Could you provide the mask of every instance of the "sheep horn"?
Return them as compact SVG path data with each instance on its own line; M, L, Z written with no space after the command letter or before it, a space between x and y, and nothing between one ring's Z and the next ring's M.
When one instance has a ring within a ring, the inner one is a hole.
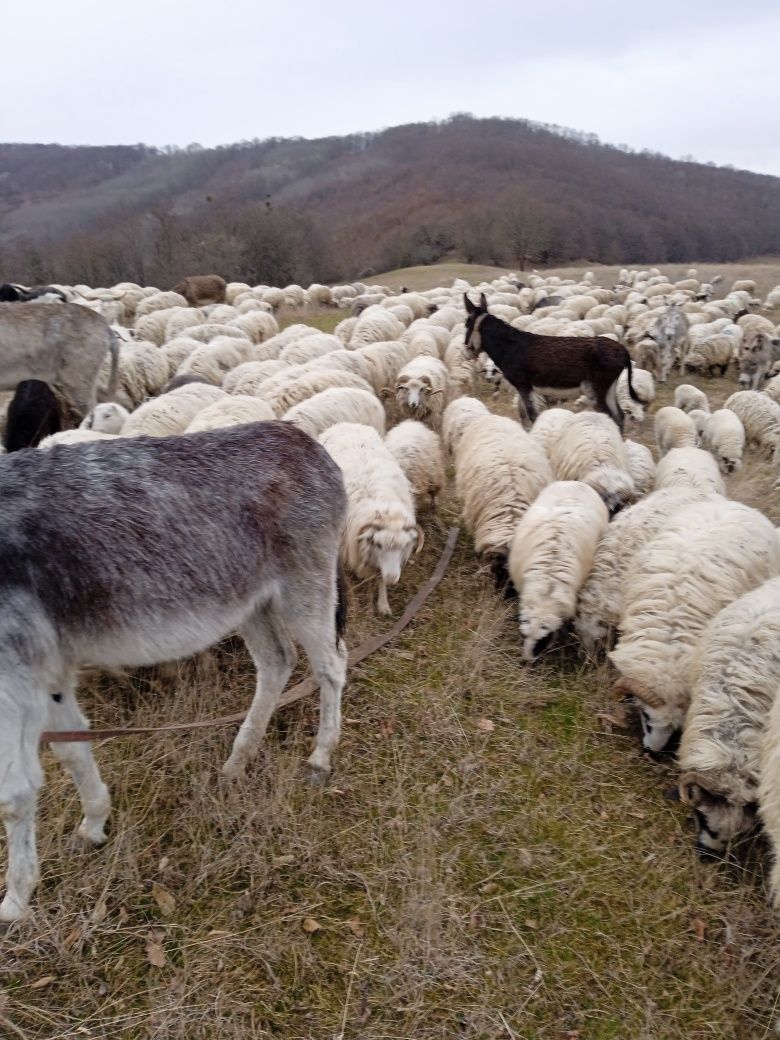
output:
M652 691L643 683L637 680L632 680L624 677L617 680L613 686L613 694L619 699L628 695L633 696L646 703L649 707L656 708L660 708L664 706L664 702L660 696Z
M380 397L383 399L389 398L393 396L395 392L391 388L387 387L382 387L380 390Z
M417 546L415 550L415 555L419 554L423 547L425 543L425 534L423 529L419 524L416 527L418 537L418 541Z
M706 791L711 791L712 778L695 771L689 771L681 776L678 785L679 792L681 801L688 805L693 804L692 800L688 795L688 789L691 784L695 784L699 787Z

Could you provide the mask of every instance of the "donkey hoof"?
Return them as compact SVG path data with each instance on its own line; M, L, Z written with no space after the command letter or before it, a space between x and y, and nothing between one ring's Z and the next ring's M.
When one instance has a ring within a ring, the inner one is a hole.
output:
M107 839L103 822L91 824L84 818L79 826L76 833L78 838L88 845L97 846L104 844Z
M315 789L323 789L327 787L330 779L331 773L331 769L318 766L310 762L306 764L305 777L308 784Z

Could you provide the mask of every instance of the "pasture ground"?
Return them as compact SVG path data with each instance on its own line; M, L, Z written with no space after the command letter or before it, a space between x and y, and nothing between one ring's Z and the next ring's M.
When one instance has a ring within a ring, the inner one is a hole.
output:
M674 767L644 759L633 723L625 730L610 695L609 670L583 665L571 644L557 648L534 668L520 663L513 604L498 597L476 563L464 532L445 580L401 638L353 671L345 698L344 734L330 788L312 791L300 778L316 720L316 699L282 710L271 724L266 755L239 785L223 783L218 772L234 734L233 728L101 743L95 752L115 801L109 841L101 850L85 849L73 835L80 815L74 789L45 752L48 785L41 797L40 844L43 875L32 919L5 932L0 963L0 1036L39 1040L90 1038L343 1040L758 1040L780 1032L780 928L765 904L766 851L760 841L746 842L729 864L712 867L696 860L687 813L664 795L676 781ZM162 723L227 714L247 707L253 687L252 667L239 641L230 640L196 660L170 669L88 679L82 700L95 726ZM431 570L458 511L450 492L436 518L426 518L427 544L390 598L397 614ZM746 471L730 479L730 493L780 521L780 497L770 465L751 455ZM373 589L353 588L349 641L353 645L387 625L372 612ZM717 405L734 389L733 380L695 380ZM491 406L511 415L510 397L499 396ZM670 402L676 379L659 394L658 406ZM318 319L328 329L343 315ZM651 418L639 438L650 443Z

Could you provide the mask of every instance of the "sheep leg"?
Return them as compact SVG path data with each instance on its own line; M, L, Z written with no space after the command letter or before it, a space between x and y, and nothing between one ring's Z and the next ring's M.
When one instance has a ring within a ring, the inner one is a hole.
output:
M92 754L90 742L71 743L67 742L49 744L52 751L60 763L70 774L78 790L84 816L77 832L80 837L89 843L98 845L106 841L105 826L111 807L109 791L102 779ZM72 683L63 683L64 689L50 698L47 729L51 731L80 730L89 728L89 724L78 705Z
M15 690L0 692L0 711L3 721L0 740L0 809L7 837L6 893L0 905L0 922L12 922L20 919L28 913L29 901L39 879L39 867L36 843L36 813L37 793L44 780L38 754L38 742L46 720L46 704L43 695L31 695L28 689L20 691L21 696L14 696Z
M537 417L537 412L532 399L532 387L519 388L519 411L521 423L524 417L531 426Z
M320 715L319 726L314 750L308 759L313 782L319 782L331 772L331 755L339 743L341 727L341 698L346 679L347 651L343 641L337 638L335 612L327 602L321 610L312 610L312 603L305 614L299 615L291 623L294 636L304 649L320 688Z
M389 603L387 592L387 586L384 578L380 575L378 580L377 609L380 614L387 615L391 614L391 609Z
M269 606L258 609L240 630L257 670L256 691L248 713L237 734L229 757L223 766L223 771L229 778L237 778L244 774L247 764L255 757L264 738L268 723L295 665L297 656L294 646L273 607Z

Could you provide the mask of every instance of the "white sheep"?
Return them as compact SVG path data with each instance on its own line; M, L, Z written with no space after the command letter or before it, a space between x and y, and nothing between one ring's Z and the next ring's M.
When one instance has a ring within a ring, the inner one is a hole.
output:
M552 407L540 412L530 429L529 433L543 449L550 459L553 444L559 439L563 430L574 418L575 413L559 407Z
M79 428L110 434L119 434L130 414L128 410L116 402L109 402L96 405L81 423Z
M634 573L633 563L636 553L666 527L668 518L681 509L705 498L707 494L699 488L670 488L652 493L643 500L632 505L612 520L597 547L591 570L580 592L574 626L581 643L588 654L593 654L603 646L611 647L619 621L625 581L631 581Z
M176 307L188 307L188 302L184 296L174 291L160 292L158 291L153 294L145 297L135 306L135 311L136 325L139 319L156 311L165 310Z
M519 597L519 622L523 660L534 661L560 627L575 616L578 593L591 568L596 547L607 528L609 518L606 506L598 494L588 485L578 481L556 481L544 488L522 517L515 530L508 558L508 571Z
M65 446L100 440L114 440L116 435L89 429L76 428L57 432L49 435L41 440L36 450L48 450L58 446Z
M218 337L207 343L202 344L190 353L176 370L178 375L197 374L214 385L219 387L227 372L248 360L247 355L250 345L248 340Z
M227 393L254 395L261 384L273 376L290 369L286 363L277 359L271 359L263 361L251 361L240 364L226 373L222 381L222 387Z
M168 365L168 370L169 378L173 377L176 373L180 365L197 349L202 345L198 341L185 337L179 337L166 343L160 348L160 352L165 358Z
M701 445L706 425L709 420L711 412L695 408L687 413L693 422L696 430L699 445Z
M628 471L634 483L636 495L640 497L645 495L652 491L655 485L656 466L651 451L644 445L627 438L624 442L624 448L628 462Z
M281 418L285 421L291 422L311 436L316 438L329 427L339 423L360 423L372 427L382 436L385 432L385 411L381 403L373 393L369 390L338 386L328 388L307 398L289 409Z
M674 406L683 411L689 413L695 409L699 409L709 413L710 407L708 399L704 392L692 384L681 384L675 389L674 398Z
M685 367L692 371L697 371L714 376L717 372L724 376L733 358L735 348L738 344L739 339L724 330L701 339L696 340L687 351L685 358Z
M445 364L437 358L426 356L416 356L405 364L396 377L395 397L403 413L422 419L427 419L436 422L444 410L448 385L448 373Z
M254 310L248 313L241 314L229 322L228 327L236 330L249 337L252 343L259 344L276 335L279 331L278 324L272 314L262 311Z
M372 306L363 312L359 317L352 331L349 344L354 349L371 343L389 341L397 339L404 333L404 326L396 317L380 306Z
M772 848L772 867L770 875L770 889L774 910L780 910L780 699L777 695L777 685L774 700L770 710L762 743L760 777L758 796L759 810L764 829Z
M476 554L493 566L497 578L501 576L516 525L541 490L554 479L547 456L535 440L514 420L492 415L475 418L465 427L455 448L456 493L461 502L464 524L473 537Z
M379 394L394 387L398 373L409 360L408 345L400 341L376 342L359 348L354 351L367 365L368 373L367 377L375 392Z
M688 415L679 408L672 406L667 406L659 409L655 416L654 427L654 434L657 447L661 457L674 448L697 447L698 437L695 425Z
M655 490L674 487L695 488L721 495L725 494L725 487L717 464L709 452L698 448L685 447L673 449L660 459L656 466Z
M702 436L702 446L712 454L722 473L733 473L741 467L745 441L745 429L738 415L730 409L722 408L711 414L704 428Z
M770 711L780 687L780 579L771 579L723 608L709 623L697 647L692 670L695 679L678 754L681 800L695 808L700 826L697 845L705 853L721 853L741 834L755 826L763 747Z
M559 436L550 446L550 460L558 480L584 480L602 495L610 512L616 512L635 497L635 487L629 472L629 465L623 441L617 427L610 417L602 413L584 412L575 415L572 420L564 425Z
M441 440L438 434L421 422L414 420L404 420L385 435L385 445L399 464L408 480L418 508L428 505L435 509L438 496L445 484L445 471Z
M226 396L200 410L186 428L186 433L192 433L261 421L270 421L276 418L269 404L256 397L236 394Z
M483 402L476 398L466 396L455 399L446 406L442 418L442 439L447 452L453 455L464 432L473 421L491 414L488 408Z
M766 383L761 392L763 393L776 403L780 404L780 375L775 375Z
M632 385L640 401L634 401L628 390L627 369L622 370L617 380L615 392L617 402L626 417L636 422L642 422L645 413L644 409L650 406L655 398L655 381L651 372L632 364Z
M367 381L352 373L338 368L295 366L264 381L256 390L256 394L270 404L278 418L295 405L330 387L343 387L359 389L371 392L371 387Z
M757 510L716 496L682 509L669 518L665 529L636 554L631 581L625 581L617 647L608 654L621 676L617 690L632 696L639 702L645 747L656 752L663 749L674 732L681 727L689 700L692 681L691 669L697 644L707 623L728 603L780 573L780 540L772 523Z
M221 388L203 383L186 385L145 402L128 417L122 429L122 436L168 436L183 433L197 413L209 405L227 396Z
M404 566L415 548L421 546L421 533L416 523L412 495L409 483L401 468L375 429L361 424L340 423L328 428L320 437L320 441L341 469L348 497L348 516L343 541L343 553L347 567L359 578L378 577L377 610L383 614L390 614L386 586L397 584Z
M295 340L284 347L278 355L279 359L290 365L302 364L315 358L325 355L330 352L342 349L343 343L335 336L327 334L317 334L312 336L307 336L299 340Z
M724 402L724 407L733 411L740 419L744 427L747 444L755 444L761 449L771 452L776 459L780 442L780 405L762 392L748 390L735 392Z

